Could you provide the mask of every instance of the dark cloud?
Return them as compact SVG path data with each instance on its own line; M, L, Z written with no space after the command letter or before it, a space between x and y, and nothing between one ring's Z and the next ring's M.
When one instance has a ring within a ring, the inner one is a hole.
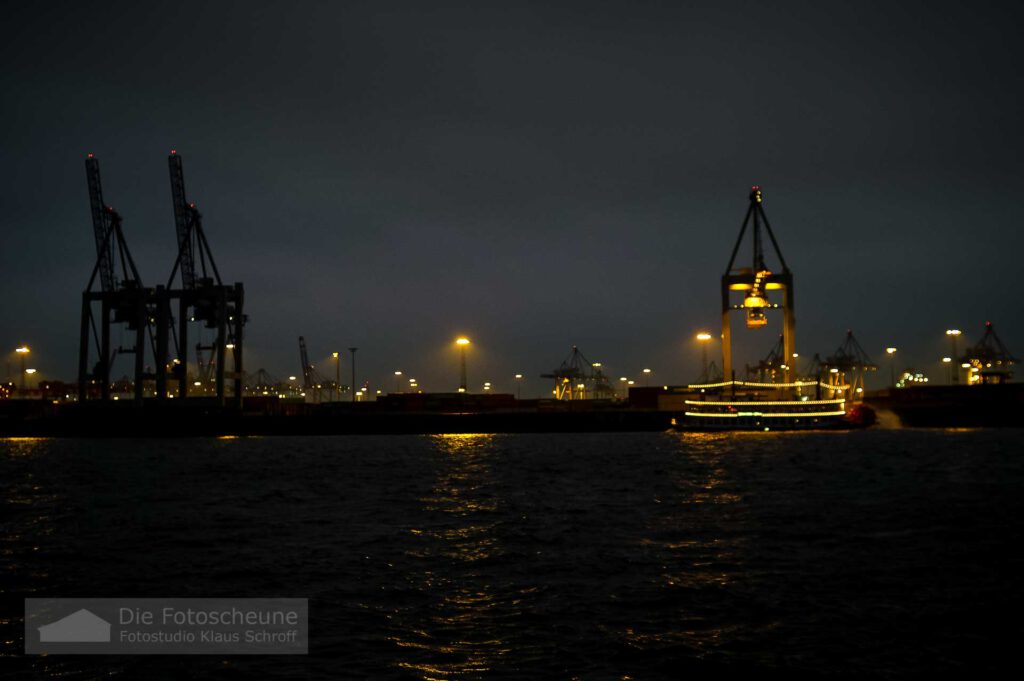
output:
M470 380L505 382L518 370L532 377L557 365L573 342L617 373L634 375L646 364L672 383L692 377L699 357L691 334L716 325L716 291L754 181L766 188L766 209L797 279L798 347L803 355L832 351L850 326L876 356L890 343L905 348L905 361L937 371L949 325L977 338L984 320L993 319L1011 348L1024 347L1016 274L1022 239L1016 216L1021 179L1019 8L949 3L535 3L181 3L28 4L14 10L3 46L2 211L5 242L0 261L7 283L0 308L6 345L32 342L47 373L71 377L75 364L80 292L93 262L82 157L91 150L102 159L106 196L125 216L127 235L147 283L165 280L173 259L173 231L164 157L171 147L184 155L189 194L199 203L223 274L248 286L251 367L295 374L297 335L306 335L314 355L357 344L364 375L380 382L396 368L416 373L426 388L451 388L457 373L449 342L460 331L476 339ZM766 353L773 341L769 330L742 343L750 357Z

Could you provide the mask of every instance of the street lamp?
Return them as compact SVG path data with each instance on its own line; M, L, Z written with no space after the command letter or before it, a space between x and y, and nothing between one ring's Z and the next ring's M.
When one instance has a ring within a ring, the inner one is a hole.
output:
M397 370L394 372L395 380L395 392L397 393L401 392L400 387L400 381L403 374L402 370Z
M518 373L514 376L517 386L517 395L516 399L519 400L521 399L521 386L523 375Z
M25 345L15 348L15 352L20 356L21 362L21 366L20 387L21 391L24 391L26 387L26 356L30 353L30 349Z
M455 342L460 351L460 380L459 393L465 393L467 389L466 351L466 347L470 344L470 340L465 337L459 337Z
M891 384L894 388L896 385L895 375L894 368L895 354L897 351L897 347L887 347L885 350L889 357L891 380Z
M954 370L952 360L952 358L947 356L948 357L943 357L941 361L949 366L949 378L950 384L954 384Z
M958 356L957 349L957 338L963 333L958 329L947 329L945 333L949 336L951 341L952 355L951 359L955 360ZM957 373L953 367L950 367L951 373L951 383L955 384L959 381L956 379L958 378Z
M709 372L709 367L707 353L707 344L712 338L711 334L706 332L699 332L696 336L696 340L700 343L702 352L702 373L699 382L703 383L707 383L710 381Z
M351 361L352 367L351 378L352 384L351 388L352 392L352 402L356 402L356 364L355 362L357 347L350 347L348 348L351 353Z
M335 398L335 401L340 401L340 352L332 352L332 357L335 361L336 367Z
M643 385L646 387L648 383L648 379L652 372L652 370L648 368L643 368L642 372L644 376L644 380Z

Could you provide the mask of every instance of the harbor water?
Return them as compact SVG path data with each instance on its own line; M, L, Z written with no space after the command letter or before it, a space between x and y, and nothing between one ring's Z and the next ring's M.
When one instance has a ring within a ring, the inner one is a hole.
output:
M617 679L720 678L721 673L782 672L794 677L897 678L940 673L994 673L1013 664L1023 629L1024 453L1019 430L871 430L852 432L678 434L656 433L181 439L0 439L0 483L3 487L0 545L0 678L135 679L475 679ZM297 597L310 599L308 656L24 656L22 626L25 597Z

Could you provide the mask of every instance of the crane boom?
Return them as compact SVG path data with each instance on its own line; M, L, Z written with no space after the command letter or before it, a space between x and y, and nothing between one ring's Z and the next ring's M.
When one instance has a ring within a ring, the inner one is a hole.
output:
M181 157L172 151L168 159L177 239L179 250L179 264L181 272L183 289L194 289L196 281L194 256L192 244L192 231L189 224L192 217L193 209L188 203L186 198Z
M115 287L113 251L114 243L109 234L111 227L110 213L103 201L99 164L98 160L90 153L85 161L90 201L90 208L93 224L101 286L103 291L112 291Z
M303 386L308 390L313 388L314 384L314 375L313 368L309 363L307 350L304 337L300 336L299 339L300 357L303 375Z

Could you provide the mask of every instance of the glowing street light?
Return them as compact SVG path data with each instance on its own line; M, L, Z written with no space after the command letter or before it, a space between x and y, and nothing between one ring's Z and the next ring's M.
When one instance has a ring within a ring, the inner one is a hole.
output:
M15 349L15 352L21 357L21 366L20 387L21 391L24 391L26 387L26 357L30 352L28 345L23 345Z
M647 386L648 379L650 376L652 372L652 370L648 368L643 368L642 373L644 378L643 385Z
M455 343L460 352L460 378L459 393L465 393L467 389L466 351L466 347L470 345L470 340L465 337L460 337L456 339Z
M709 367L707 351L707 347L708 343L712 338L711 334L707 332L700 332L696 334L696 340L700 343L702 352L702 372L698 382L702 383L706 383L710 381L709 372Z
M332 352L332 357L335 361L336 367L335 396L335 401L340 401L341 398L340 393L340 352Z
M952 358L954 359L958 357L957 348L957 338L962 334L961 330L953 328L955 329L947 329L945 333L951 339ZM958 378L956 370L951 365L950 370L950 379L953 384L958 382L957 378Z
M517 395L516 399L519 400L521 399L521 387L523 375L518 373L514 376L517 386Z
M894 369L895 355L897 351L897 347L887 347L885 350L889 357L891 380L891 384L894 388L896 384Z
M397 393L401 392L400 388L400 384L401 378L403 375L403 371L399 370L394 371L395 381L395 392Z

